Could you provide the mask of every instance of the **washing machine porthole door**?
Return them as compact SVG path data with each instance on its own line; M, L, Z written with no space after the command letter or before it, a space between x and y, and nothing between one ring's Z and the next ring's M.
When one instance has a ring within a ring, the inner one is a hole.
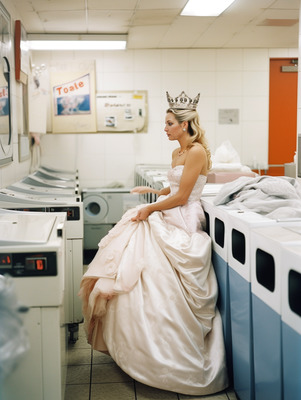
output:
M84 220L86 223L97 224L103 222L104 219L107 215L109 210L107 201L102 197L100 196L95 195L91 195L83 199L84 213Z

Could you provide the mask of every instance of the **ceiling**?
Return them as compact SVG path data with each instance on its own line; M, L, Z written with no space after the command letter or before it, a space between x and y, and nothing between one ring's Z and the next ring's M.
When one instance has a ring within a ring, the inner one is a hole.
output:
M223 13L217 17L195 17L179 16L188 0L9 0L10 4L15 4L16 14L20 18L27 33L49 33L106 34L128 34L127 49L194 48L264 48L273 47L298 48L299 23L298 25L300 0L237 0Z

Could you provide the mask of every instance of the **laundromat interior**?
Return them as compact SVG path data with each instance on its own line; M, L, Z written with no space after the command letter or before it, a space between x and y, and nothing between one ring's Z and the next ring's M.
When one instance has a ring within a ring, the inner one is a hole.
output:
M145 400L149 399L280 400L301 400L301 87L298 81L300 46L300 0L229 0L225 9L215 14L191 15L184 12L187 0L0 0L0 323L0 400ZM200 396L191 396L145 385L126 374L109 355L92 350L85 333L81 300L78 294L82 277L97 251L100 240L107 235L128 209L157 201L157 195L130 193L135 186L147 186L159 190L167 185L172 153L178 144L168 140L164 131L167 104L166 91L174 98L184 91L192 100L200 93L197 109L207 138L213 161L200 201L206 217L206 231L212 242L212 264L217 278L219 294L217 304L222 319L229 384L222 392ZM242 203L237 202L235 196L241 181L251 186ZM230 204L219 194L228 187L234 191ZM266 182L264 197L257 201L250 195L261 191L261 182Z

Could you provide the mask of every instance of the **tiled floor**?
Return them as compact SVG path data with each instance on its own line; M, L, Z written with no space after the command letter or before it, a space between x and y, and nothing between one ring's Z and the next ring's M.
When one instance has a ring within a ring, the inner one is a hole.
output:
M237 398L233 390L227 390L211 396L189 396L156 389L142 384L134 380L122 371L110 357L97 351L91 351L91 346L87 344L82 324L80 324L79 334L79 338L75 344L69 344L68 353L68 363L66 393L65 400L149 400L153 399L168 400L200 399L221 400L236 400Z

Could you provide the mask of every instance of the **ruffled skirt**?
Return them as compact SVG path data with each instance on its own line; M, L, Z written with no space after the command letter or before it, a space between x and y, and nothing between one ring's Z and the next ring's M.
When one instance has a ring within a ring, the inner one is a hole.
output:
M131 218L137 214L137 209L129 210L120 221L99 244L99 249L82 280L80 293L83 303L84 322L88 341L94 349L109 353L119 366L130 376L140 382L161 389L192 395L201 395L214 393L222 390L228 386L221 318L216 306L218 290L216 278L211 262L211 239L204 231L199 231L192 233L178 226L181 206L164 212L153 212L146 221L132 222Z

